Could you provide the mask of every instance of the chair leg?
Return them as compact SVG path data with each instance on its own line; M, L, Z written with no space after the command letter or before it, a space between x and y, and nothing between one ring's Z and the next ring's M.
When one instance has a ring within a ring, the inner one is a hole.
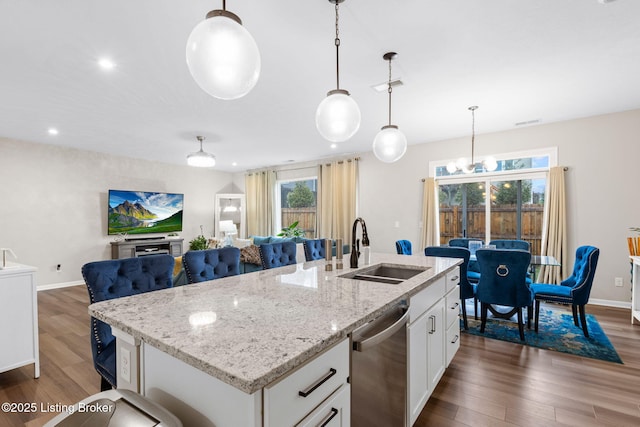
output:
M461 299L461 307L463 319L463 324L464 330L468 330L468 324L466 308L466 304L464 299Z
M474 312L475 320L478 320L478 301L477 297L474 297Z
M535 300L535 318L534 322L535 326L535 332L538 333L539 318L540 304L540 300Z
M572 304L572 310L573 318L575 326L580 327L578 320L577 310L577 306L574 304Z
M520 339L522 341L524 341L524 325L523 320L522 307L519 307L517 313L518 320L518 324Z
M487 317L488 304L481 302L481 325L480 332L484 334Z
M585 309L584 305L580 305L579 307L580 317L580 322L581 322L584 335L587 338L589 338L589 335L586 320Z
M530 331L531 327L531 321L533 317L533 301L531 305L527 306L527 327Z
M103 377L101 375L101 384L100 389L101 393L103 391L111 390L112 389L112 385Z

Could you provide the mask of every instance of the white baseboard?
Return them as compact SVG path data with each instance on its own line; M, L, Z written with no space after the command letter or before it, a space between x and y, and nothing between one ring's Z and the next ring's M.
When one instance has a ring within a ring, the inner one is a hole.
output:
M588 304L598 305L603 306L619 308L631 309L631 302L627 302L611 300L596 299L590 298L588 302Z
M38 285L37 287L37 291L43 291L62 288L74 286L82 285L86 284L81 280L79 281L65 282L48 284L44 285Z

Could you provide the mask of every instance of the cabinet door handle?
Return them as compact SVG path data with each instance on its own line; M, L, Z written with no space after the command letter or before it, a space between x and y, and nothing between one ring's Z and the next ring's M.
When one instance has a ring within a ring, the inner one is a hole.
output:
M318 427L326 427L333 418L339 413L338 409L332 407L330 413L322 420L320 422L317 426Z
M436 316L432 315L428 317L430 318L429 319L431 324L431 328L430 329L429 334L433 334L436 330Z
M306 390L300 391L298 392L299 396L303 397L307 397L309 395L324 383L330 379L331 377L337 373L337 370L333 368L330 368L329 372L323 377L318 380L314 383L309 386Z
M452 344L456 343L459 338L459 335L455 335L454 339L451 341L451 345Z
M451 310L458 308L459 305L460 304L456 302L455 304L450 307L450 309L453 309Z
M459 276L453 276L451 279L451 281L457 281L459 280Z

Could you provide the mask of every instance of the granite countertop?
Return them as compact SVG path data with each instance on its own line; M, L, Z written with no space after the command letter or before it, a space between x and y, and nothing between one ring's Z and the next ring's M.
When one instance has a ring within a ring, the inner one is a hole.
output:
M397 285L355 280L337 277L351 272L348 258L344 260L344 269L336 270L325 272L325 261L321 260L267 270L100 302L89 306L89 314L249 394L262 388L345 337L351 332L417 292L461 262L456 259L427 257L420 255L371 254L371 265L358 268L365 269L380 263L409 266L427 270Z

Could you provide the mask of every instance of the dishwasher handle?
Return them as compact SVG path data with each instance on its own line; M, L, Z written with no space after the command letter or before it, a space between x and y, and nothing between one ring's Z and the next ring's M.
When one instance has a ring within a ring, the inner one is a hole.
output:
M375 335L362 340L353 340L353 350L360 352L366 351L393 335L408 324L409 311L406 307L401 309L404 310L404 314L400 318L387 328Z

